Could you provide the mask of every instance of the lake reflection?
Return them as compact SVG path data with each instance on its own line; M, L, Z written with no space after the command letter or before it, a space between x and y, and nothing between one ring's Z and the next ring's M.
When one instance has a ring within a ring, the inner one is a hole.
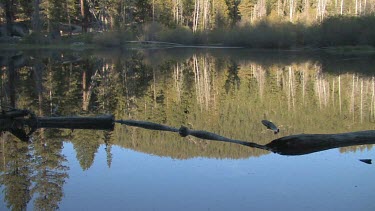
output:
M277 138L291 134L308 133L336 133L375 129L375 98L374 59L370 57L335 57L321 54L286 52L257 52L245 50L174 50L115 52L10 52L0 57L2 71L1 105L29 109L39 116L114 114L116 119L129 119L150 121L177 127L184 125L194 129L210 131L231 138L250 141L264 145ZM1 135L0 160L2 198L0 204L0 210L45 209L80 210L84 209L143 210L247 210L251 209L264 210L284 208L290 210L313 209L374 210L375 204L365 200L374 196L373 167L357 161L362 158L373 158L372 145L349 147L297 157L284 157L260 150L233 144L205 141L194 138L182 138L172 133L116 125L115 131L63 130L39 130L33 135L31 144L24 144L8 133ZM275 135L261 124L262 119L273 120L280 128L280 133Z

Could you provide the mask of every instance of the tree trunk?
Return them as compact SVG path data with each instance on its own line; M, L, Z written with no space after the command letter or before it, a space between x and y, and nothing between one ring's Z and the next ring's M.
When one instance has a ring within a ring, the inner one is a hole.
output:
M40 14L39 15L40 11L40 0L34 0L33 5L33 17L31 21L32 21L32 25L33 31L37 34L39 34L41 31Z
M293 18L294 8L294 0L290 0L289 15L290 22L293 22Z
M6 27L6 35L8 36L12 36L12 32L13 18L13 0L6 0L5 3L5 11Z
M16 108L16 88L15 84L16 78L16 74L14 64L14 60L11 58L8 65L7 70L8 68L9 85L10 107Z
M83 32L87 32L88 25L87 20L87 12L86 14L87 9L87 5L86 0L80 0L81 10L81 16L82 26L82 30Z
M343 15L343 12L344 0L341 0L340 9L340 15Z

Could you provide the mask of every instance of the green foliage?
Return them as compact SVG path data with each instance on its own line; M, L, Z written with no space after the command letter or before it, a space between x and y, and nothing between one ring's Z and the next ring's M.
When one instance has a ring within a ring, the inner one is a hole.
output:
M27 143L21 143L9 134L1 134L5 137L1 141L4 151L2 156L7 158L3 160L4 170L0 175L0 184L3 188L2 194L3 194L5 203L9 209L16 210L26 210L27 204L31 199L30 190L31 187L32 165L31 166L32 161Z
M104 139L103 138L103 132L101 131L75 130L73 134L72 134L74 138L73 141L74 148L76 152L76 156L78 161L79 161L80 165L83 170L88 170L92 165L94 161L95 155L100 145L100 140Z
M122 46L125 42L126 41L133 40L134 38L134 36L132 32L130 31L111 31L107 32L99 33L93 36L92 43L99 45L99 46L110 47Z
M375 16L354 17L338 16L334 16L326 19L322 24L320 28L321 33L321 40L320 42L322 46L342 46L366 45L375 45L375 40L374 36L375 34L375 28L373 27L375 23Z
M86 44L90 44L94 42L93 41L94 37L99 33L92 32L94 33L85 33L74 35L62 37L62 41L65 42L71 43L78 42L82 42Z
M185 44L194 44L195 36L199 36L198 35L194 35L192 31L189 28L185 27L178 26L175 28L167 29L161 32L160 37L160 41L171 42Z
M46 34L47 38L32 34L24 38L22 43L31 44L53 44L62 42L73 42L77 37L60 37L60 29L67 32L67 26L74 24L75 33L80 33L81 27L95 33L101 32L105 33L80 37L85 42L107 47L122 46L127 40L150 40L181 43L186 44L220 44L258 48L264 48L287 49L295 47L321 47L366 45L375 46L374 12L375 2L368 0L366 4L360 3L360 8L352 1L343 1L343 9L339 3L332 0L315 2L309 1L295 1L292 6L290 1L262 0L250 0L246 1L234 0L217 0L213 1L201 0L182 0L178 1L170 0L138 0L119 1L121 0L93 1L85 0L86 4L81 5L79 1L73 0L54 0L34 1L29 0L25 1L12 1L12 5L2 8L2 19L10 26L12 22L25 23L28 29L34 27L34 31L39 31L39 26L43 25L41 33ZM36 15L35 11L40 11L40 19ZM0 34L6 32L5 28L1 28ZM5 42L10 39L1 39ZM13 31L9 27L7 31Z
M142 26L142 31L141 33L143 37L142 36L141 40L148 40L146 41L153 40L160 40L160 38L159 37L163 30L164 32L165 28L162 24L161 24L157 22L150 22L152 23L147 23Z
M138 23L142 23L146 22L150 20L152 16L152 6L150 2L150 0L139 0L135 1L135 8L134 6L133 16L134 20Z
M277 24L266 21L262 21L253 26L248 25L235 27L231 31L221 30L214 30L210 35L211 41L220 43L221 40L225 45L232 46L242 46L254 48L271 48L282 49L294 47L297 45L297 36L298 32L296 27L293 24L286 22L277 23Z
M225 0L225 2L228 8L228 14L230 21L230 25L233 27L240 19L241 21L241 15L239 9L239 5L241 2L241 0Z
M23 38L21 42L23 44L38 44L42 45L45 44L49 44L51 43L47 36L41 33L31 33Z

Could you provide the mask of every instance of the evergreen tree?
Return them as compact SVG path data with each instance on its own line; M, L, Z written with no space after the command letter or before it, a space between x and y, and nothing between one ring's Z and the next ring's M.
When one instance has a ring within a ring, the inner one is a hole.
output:
M226 4L228 8L228 14L230 21L230 25L233 27L240 19L241 21L241 15L239 11L239 6L241 2L241 0L225 0Z

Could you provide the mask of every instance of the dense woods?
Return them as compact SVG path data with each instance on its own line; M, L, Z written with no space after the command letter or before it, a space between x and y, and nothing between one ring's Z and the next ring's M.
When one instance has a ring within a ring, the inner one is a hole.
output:
M105 1L87 0L2 0L0 4L1 22L1 35L25 35L32 31L26 42L37 42L41 43L60 40L62 35L75 35L88 32L82 39L86 42L93 42L108 46L123 44L127 40L153 40L175 42L187 44L222 44L240 46L268 48L286 48L302 46L371 45L375 44L373 26L375 22L373 15L375 8L375 0L210 0L109 0ZM44 36L37 36L41 33L49 36L47 41ZM107 32L98 34L92 32ZM12 28L12 24L19 26Z

